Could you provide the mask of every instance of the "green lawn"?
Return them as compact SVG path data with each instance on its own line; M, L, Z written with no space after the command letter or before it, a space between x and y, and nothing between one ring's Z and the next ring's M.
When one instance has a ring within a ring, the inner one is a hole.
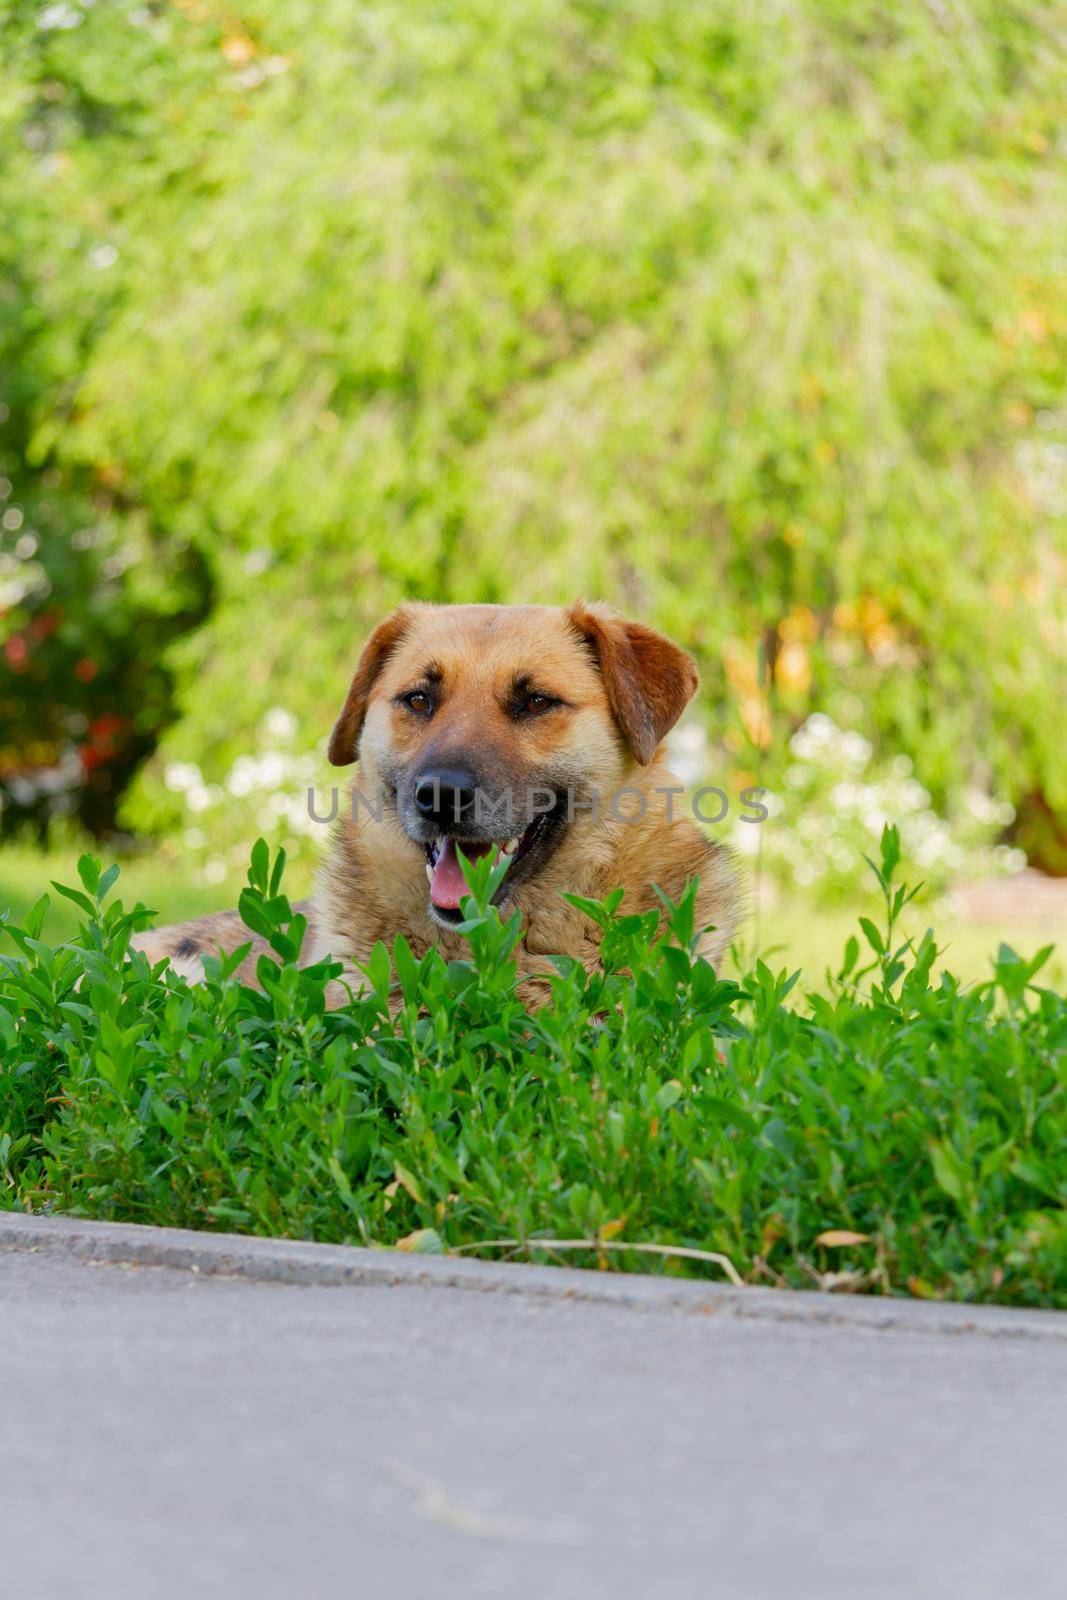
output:
M139 900L158 914L153 920L163 924L234 907L244 879L242 875L217 885L206 885L150 853L120 857L120 885L117 891L129 906ZM72 904L54 893L52 881L75 882L78 848L44 853L24 846L6 846L0 854L0 911L8 907L17 921L45 891L53 899L44 929L45 935L55 941L70 936L77 926L78 914ZM311 870L294 867L287 877L288 886L294 900L306 892L311 880ZM113 858L105 855L105 865Z
M935 971L947 968L966 983L990 978L993 960L1002 942L1026 957L1052 943L1056 953L1042 972L1044 980L1062 989L1067 988L1067 916L1059 919L1019 917L995 921L966 921L922 904L908 908L901 919L903 932L918 940L929 927L941 952ZM819 984L828 966L836 967L847 937L855 930L856 911L837 906L829 908L814 907L797 897L785 897L779 907L763 914L758 927L750 926L740 942L740 965L759 953L771 966L802 970L806 984Z

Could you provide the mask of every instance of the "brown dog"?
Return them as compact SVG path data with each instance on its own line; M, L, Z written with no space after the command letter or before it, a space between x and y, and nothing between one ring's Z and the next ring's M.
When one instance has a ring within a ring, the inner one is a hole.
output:
M345 963L345 980L357 988L374 943L404 934L417 957L435 944L448 960L465 955L459 900L466 892L456 847L471 859L497 849L511 858L496 903L523 915L517 965L531 1003L543 996L552 954L596 964L598 931L589 919L562 899L563 890L598 899L622 886L624 910L641 911L660 906L654 885L676 900L692 877L698 877L697 926L709 925L700 952L715 961L735 929L737 898L728 856L685 815L680 788L663 761L659 745L692 697L698 682L692 658L664 637L603 607L579 602L569 607L403 604L375 629L363 651L328 748L333 765L360 764L352 809L344 814L307 913L306 959L334 955ZM137 942L155 961L165 956L190 976L201 976L200 953L235 949L250 936L235 912L144 934ZM251 980L262 943L257 940L243 974Z

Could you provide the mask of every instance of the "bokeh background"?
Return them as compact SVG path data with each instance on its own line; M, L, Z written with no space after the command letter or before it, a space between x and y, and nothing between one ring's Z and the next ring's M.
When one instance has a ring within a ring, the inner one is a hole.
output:
M886 818L902 825L909 871L927 882L932 916L1014 924L1036 894L1046 921L1061 914L1048 876L1067 874L1067 168L1063 119L1067 16L1061 3L939 0L425 0L11 2L0 4L0 901L19 907L91 836L132 858L128 875L168 917L227 903L256 834L287 841L305 878L322 839L306 821L305 786L332 781L323 744L363 633L399 597L496 600L603 597L669 631L699 656L704 689L674 744L683 776L736 791L758 781L775 794L772 822L734 835L753 857L757 927L808 959L814 930L862 893L864 862Z

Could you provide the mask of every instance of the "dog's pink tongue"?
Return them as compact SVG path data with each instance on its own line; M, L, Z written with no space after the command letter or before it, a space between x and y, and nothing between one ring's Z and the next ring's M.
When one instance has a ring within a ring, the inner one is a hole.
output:
M461 901L469 892L457 855L455 841L449 837L444 843L436 864L430 886L430 897L434 905L440 909L456 910L460 908ZM462 847L467 860L476 859L487 853L492 847L489 843L475 842L465 842Z

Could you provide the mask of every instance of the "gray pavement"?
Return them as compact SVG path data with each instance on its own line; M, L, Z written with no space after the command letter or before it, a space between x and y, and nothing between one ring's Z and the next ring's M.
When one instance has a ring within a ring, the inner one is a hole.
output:
M736 1597L1062 1600L1067 1579L1067 1318L677 1285L547 1268L506 1267L0 1216L0 1579L3 1595L31 1600L190 1596L406 1597Z

